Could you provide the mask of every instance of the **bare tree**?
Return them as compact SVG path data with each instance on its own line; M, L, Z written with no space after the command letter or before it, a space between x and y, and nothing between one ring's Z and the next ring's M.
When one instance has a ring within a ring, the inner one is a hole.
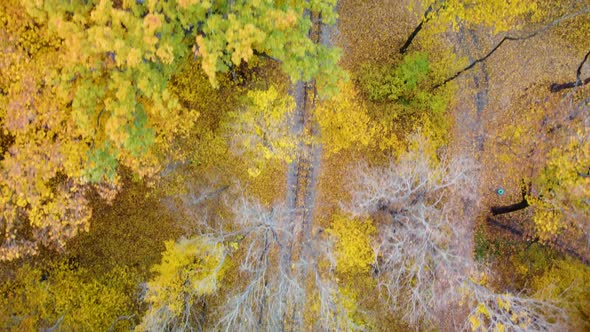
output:
M398 162L390 162L386 167L370 167L365 164L358 167L354 172L352 199L347 211L356 216L372 215L378 222L379 234L374 249L377 257L376 268L378 275L378 285L384 290L392 309L403 313L405 320L411 324L415 324L424 319L432 319L435 311L444 301L453 299L455 283L451 281L464 274L468 266L465 252L461 243L468 224L457 210L460 200L475 195L475 182L469 172L475 168L473 162L466 158L458 158L436 165L419 149L405 154Z
M263 329L278 330L282 329L284 322L284 316L288 313L287 307L298 299L304 290L291 276L291 271L284 268L284 264L275 264L283 258L293 235L288 224L289 213L281 204L269 209L256 202L241 197L233 205L234 223L237 228L236 232L240 239L239 258L241 262L237 272L245 282L232 292L226 305L220 308L220 318L217 326L227 331L234 330L250 330Z
M471 300L472 304L472 309L469 314L469 319L464 323L463 330L470 330L493 331L503 330L508 331L561 331L566 330L566 322L567 318L563 309L547 302L524 297L507 294L497 294L486 287L474 282L468 278L464 278L465 289Z
M384 295L384 302L390 310L402 314L404 320L412 326L429 325L441 321L441 313L452 313L466 323L454 328L470 330L470 320L477 318L482 329L493 329L502 324L509 330L524 326L547 331L563 321L563 311L549 303L506 294L498 294L485 286L473 282L469 277L479 270L472 259L471 246L465 244L473 240L469 230L473 223L464 212L464 201L476 201L475 162L468 158L458 157L448 160L444 158L439 162L430 160L420 147L402 156L398 161L391 161L384 167L371 167L364 163L354 170L350 204L343 207L351 214L362 217L371 216L378 226L378 235L374 245L376 255L375 272L379 287ZM471 313L461 313L458 308L461 300L469 304ZM414 137L415 143L423 140L418 137Z
M293 330L302 330L307 329L305 315L317 317L314 329L327 331L353 329L353 325L341 304L340 297L334 275L335 265L332 243L327 234L320 232L303 243L303 253L297 257L291 257L292 242L296 239L292 225L293 214L280 203L268 208L256 201L241 196L231 203L235 230L226 234L217 233L218 237L239 239L239 248L232 256L240 262L237 274L242 282L229 292L227 303L218 309L218 319L217 328L227 331L241 331L264 330L276 331ZM318 312L309 309L309 301L318 301ZM312 278L301 278L309 274Z

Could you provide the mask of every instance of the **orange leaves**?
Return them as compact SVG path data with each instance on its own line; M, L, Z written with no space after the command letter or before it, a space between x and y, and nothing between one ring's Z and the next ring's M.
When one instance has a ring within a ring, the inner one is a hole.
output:
M293 27L297 23L298 17L297 13L291 9L290 9L285 12L276 11L271 14L275 23L275 28L279 30L286 30Z

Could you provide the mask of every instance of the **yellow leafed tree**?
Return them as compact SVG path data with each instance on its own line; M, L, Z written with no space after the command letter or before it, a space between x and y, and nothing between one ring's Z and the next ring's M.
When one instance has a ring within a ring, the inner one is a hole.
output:
M174 330L187 328L189 323L193 325L200 323L193 318L199 316L196 304L205 296L213 294L219 287L219 283L223 276L223 267L225 256L224 247L205 238L197 237L189 239L184 238L176 242L170 241L166 243L166 250L163 254L162 261L152 269L157 274L147 285L147 293L144 299L150 306L141 323L138 327L138 331Z

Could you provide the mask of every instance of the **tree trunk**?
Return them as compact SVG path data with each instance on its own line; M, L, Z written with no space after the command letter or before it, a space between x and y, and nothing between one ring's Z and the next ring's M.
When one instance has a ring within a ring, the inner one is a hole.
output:
M415 28L401 48L400 47L399 53L401 54L405 54L407 50L410 46L417 35L422 29L424 24L429 20L428 15L432 10L433 8L433 4L431 4L427 9L424 14L422 19L418 26Z
M587 78L584 80L581 79L582 69L585 63L588 59L590 56L590 51L588 51L580 64L577 69L576 74L576 80L575 82L571 82L560 84L555 83L550 86L550 91L555 93L565 89L573 88L578 86L582 86L587 84L590 83L590 78Z
M550 90L553 94L554 93L567 89L573 88L579 86L583 86L590 83L590 77L584 80L578 81L559 84L558 83L554 83L550 86Z
M513 212L527 208L529 205L528 201L523 197L522 201L518 203L510 205L505 206L493 207L492 206L491 211L494 216Z
M419 24L413 31L408 38L399 51L400 54L405 54L407 50L412 43L414 39L421 30L425 22L425 19L422 19L422 20Z

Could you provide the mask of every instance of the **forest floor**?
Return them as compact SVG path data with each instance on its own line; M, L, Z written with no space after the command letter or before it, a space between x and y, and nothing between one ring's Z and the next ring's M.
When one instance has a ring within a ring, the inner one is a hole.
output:
M506 206L522 200L522 179L535 177L541 169L545 149L551 147L550 142L536 142L530 137L513 137L521 130L535 130L535 112L538 108L544 112L559 112L559 104L565 96L555 94L547 97L548 88L551 83L572 81L575 77L575 71L580 59L572 45L566 43L559 34L547 31L531 39L506 43L484 62L469 70L455 80L459 87L453 104L448 110L451 121L450 138L450 153L456 155L461 154L475 159L479 166L475 175L478 181L478 201L465 202L465 213L478 225L484 225L492 206ZM422 17L409 14L407 1L378 0L362 2L342 0L338 4L340 17L337 25L339 32L334 39L334 44L344 50L341 65L353 75L365 64L393 63L399 58L398 49ZM351 164L358 156L351 154L332 157L324 155L318 188L318 215L330 215L324 211L338 209L338 202L335 197L346 198L341 182L347 175ZM464 26L458 31L439 36L441 45L452 49L458 58L463 58L470 62L484 56L504 35L493 36L488 30L472 30ZM532 218L530 208L500 217L504 224L521 225ZM426 41L419 35L410 51L420 48L420 44ZM505 236L514 236L498 228L490 231ZM498 188L504 188L505 195L495 193ZM521 35L518 31L509 34ZM551 118L555 114L546 114Z
M522 201L523 179L533 179L542 169L544 156L552 146L547 128L558 125L562 120L560 115L569 97L563 94L547 95L551 83L571 81L580 60L571 47L550 31L528 40L506 43L486 61L476 66L456 81L462 88L457 91L455 105L450 111L454 120L451 143L451 151L473 157L478 163L479 167L476 173L479 185L479 202L472 202L467 212L471 215L476 227L485 226L490 238L502 237L506 239L521 240L528 236L524 224L530 224L532 213L531 208L495 217L495 223L486 222L491 216L491 207L509 205ZM502 36L491 37L484 31L467 30L462 28L448 39L458 55L467 57L470 63L488 52ZM573 244L565 245L558 239L555 246L567 253L575 247L576 255L588 256L588 250ZM498 188L504 188L504 196L496 193Z
M450 151L454 155L461 155L471 157L480 165L481 156L486 138L485 129L482 117L488 105L489 97L489 78L485 62L473 68L472 72L460 78L458 84L462 86L472 86L472 89L458 89L457 94L457 102L455 108L451 110L453 114L452 135ZM450 34L450 40L456 54L465 55L470 63L474 60L473 49L480 49L480 43L474 31L461 27L457 33ZM476 168L473 172L477 185L477 194L468 196L475 198L463 202L464 208L465 220L475 220L481 215L486 213L486 207L478 203L482 188L479 183L481 168ZM473 242L468 240L466 244L459 247L469 252L462 253L462 257L472 257L473 249ZM473 238L474 227L468 227L468 238Z

